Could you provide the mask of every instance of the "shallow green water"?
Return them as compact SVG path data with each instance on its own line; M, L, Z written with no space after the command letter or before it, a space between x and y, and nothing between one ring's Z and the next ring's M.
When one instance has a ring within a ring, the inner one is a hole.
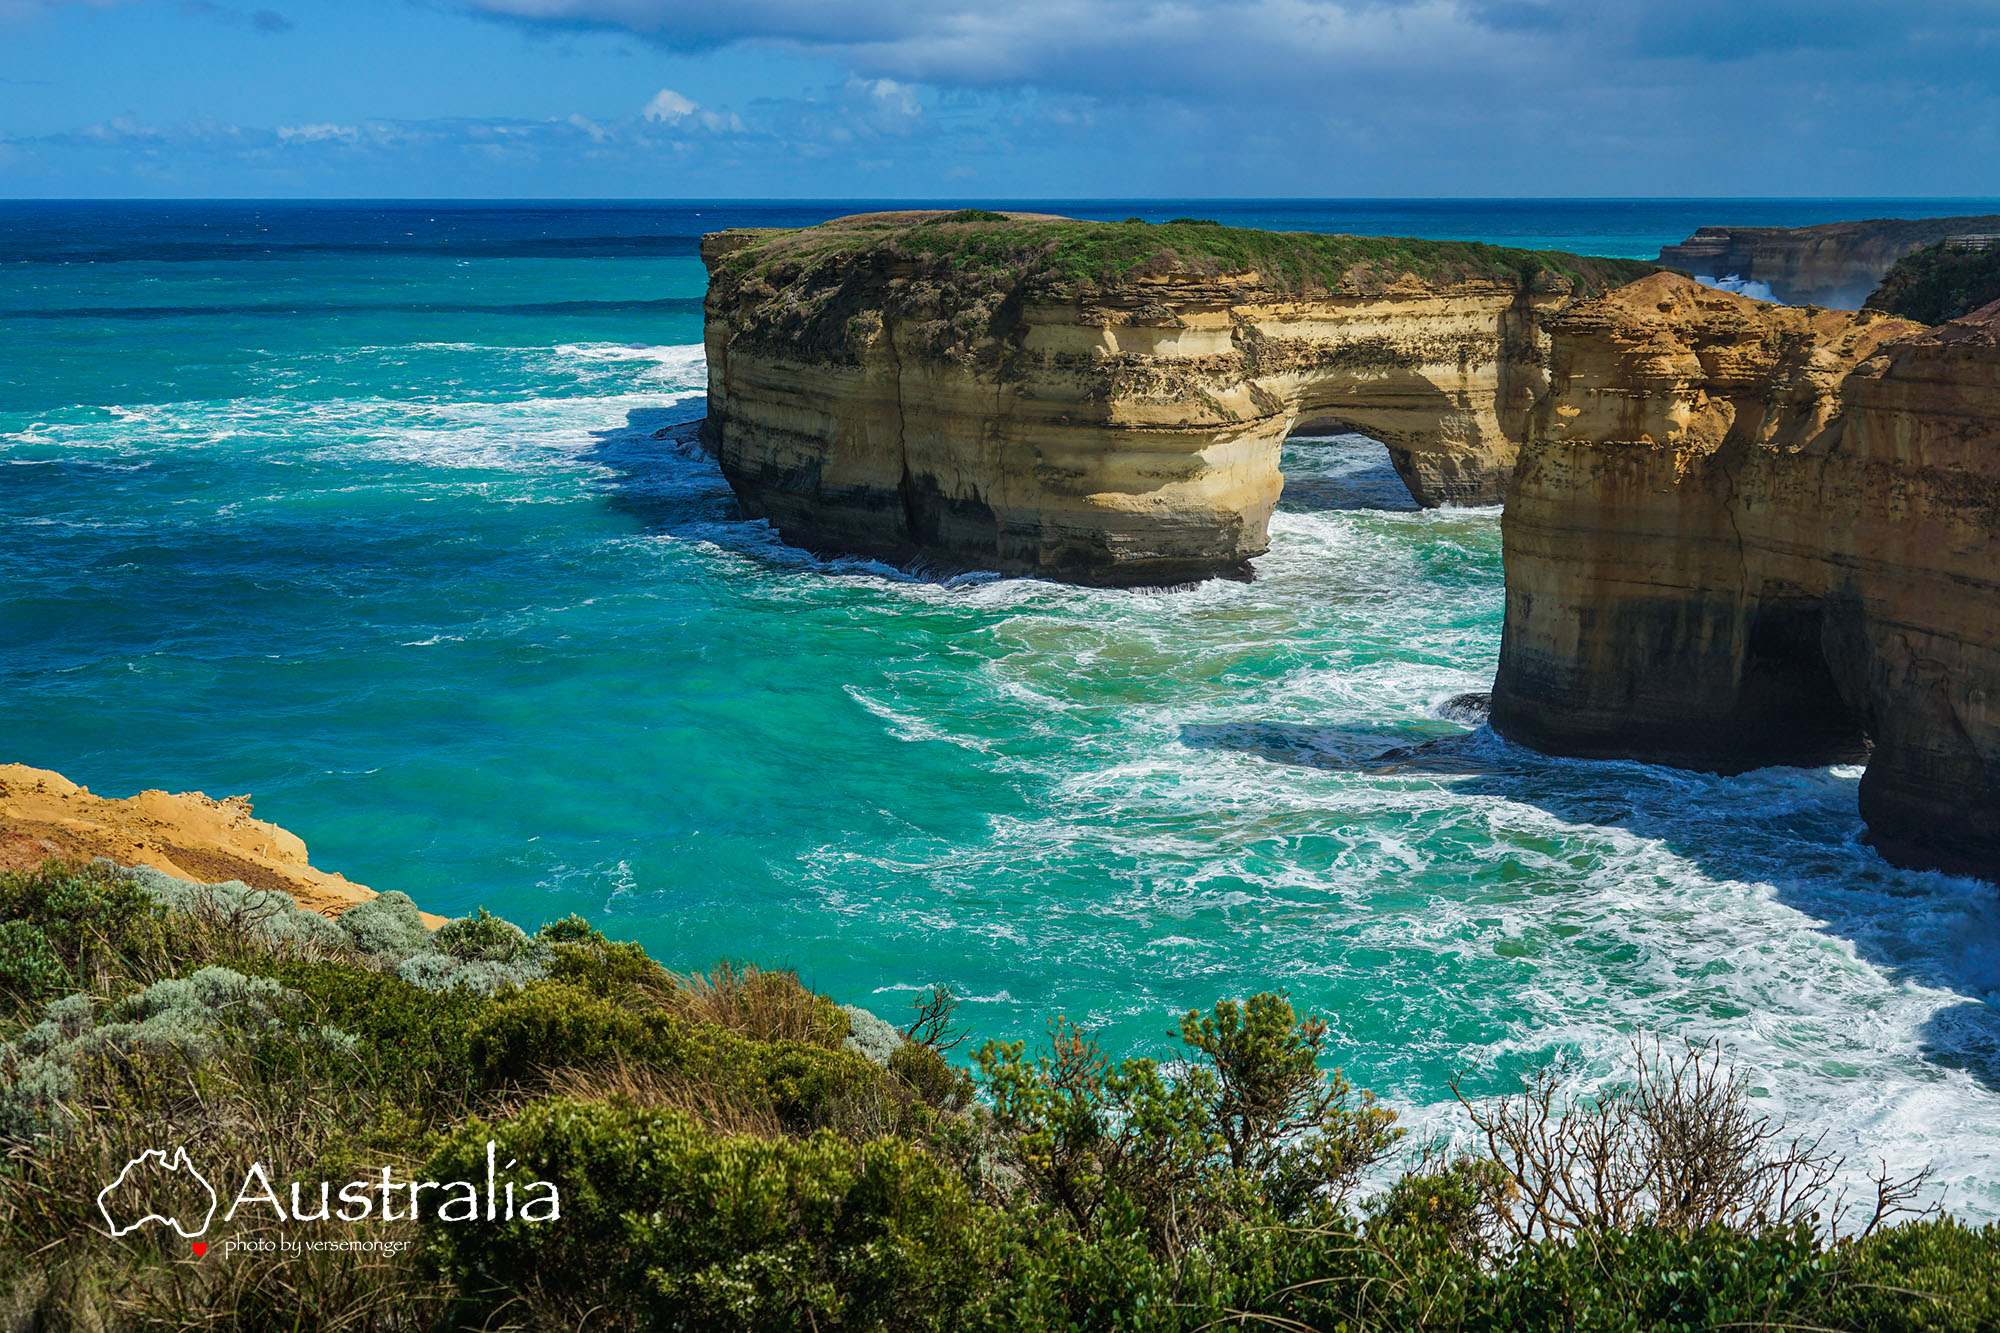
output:
M110 795L148 786L254 793L259 813L301 833L321 865L450 913L484 904L527 925L576 910L685 967L727 956L796 966L815 986L893 1016L917 987L953 984L976 1036L1031 1036L1059 1011L1101 1027L1114 1050L1162 1047L1175 1010L1270 985L1332 1015L1347 1070L1421 1123L1443 1123L1451 1073L1491 1088L1524 1061L1567 1047L1600 1073L1639 1029L1721 1038L1795 1121L1903 1162L1936 1159L1961 1211L2000 1214L2000 912L1991 886L1888 869L1860 843L1853 771L1770 770L1726 780L1636 765L1551 761L1507 745L1441 705L1490 681L1502 610L1497 511L1413 511L1378 446L1356 438L1291 445L1286 497L1255 582L1136 594L985 577L929 582L875 564L812 560L740 517L712 462L656 432L700 414L699 261L653 217L417 221L406 236L274 217L271 247L228 253L243 228L130 226L96 246L70 228L39 259L0 268L0 757L55 768Z

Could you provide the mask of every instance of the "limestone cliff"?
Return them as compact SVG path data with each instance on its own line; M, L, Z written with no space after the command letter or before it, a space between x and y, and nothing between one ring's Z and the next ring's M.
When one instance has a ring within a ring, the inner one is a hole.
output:
M1767 763L1815 764L1867 758L1861 805L1876 845L1897 861L2000 875L2000 712L1987 701L2000 676L2000 304L1936 331L1888 317L1772 307L1661 274L1551 318L1551 388L1533 413L1504 520L1508 612L1491 719L1501 734L1558 754L1629 757L1729 772Z
M708 437L747 513L769 518L790 541L813 548L1097 582L1168 583L1236 571L1266 548L1267 521L1279 495L1281 442L1304 424L1342 425L1384 439L1412 492L1423 504L1497 502L1504 493L1526 414L1543 385L1543 318L1585 290L1604 290L1646 266L1457 243L1270 234L1194 223L1148 226L968 212L866 215L796 232L725 232L707 238Z
M2000 215L1930 219L1874 219L1795 228L1761 227L1701 227L1687 241L1661 249L1660 264L1710 278L1733 276L1768 284L1777 300L1793 304L1815 303L1845 310L1860 307L1898 258L1957 234L2000 232Z
M289 894L303 907L332 917L376 895L371 889L311 866L305 845L296 835L253 816L249 802L240 796L217 801L199 793L142 792L129 798L103 798L53 772L15 764L0 764L0 869L26 869L51 856L85 859L103 857L124 865L144 865L199 884L233 880ZM426 923L437 927L444 919L426 914Z

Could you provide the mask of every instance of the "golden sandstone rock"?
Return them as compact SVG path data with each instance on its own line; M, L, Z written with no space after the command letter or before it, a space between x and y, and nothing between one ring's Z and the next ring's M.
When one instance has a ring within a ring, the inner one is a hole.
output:
M1644 266L1448 243L1284 236L1197 225L1092 224L1011 214L866 215L799 232L725 232L706 238L710 442L747 513L768 518L789 541L812 548L1107 583L1163 583L1236 572L1266 548L1283 440L1305 426L1350 427L1385 441L1412 494L1423 504L1499 502L1529 410L1544 384L1543 317L1571 303L1578 280L1613 286Z
M1534 412L1503 519L1508 608L1491 721L1502 734L1549 752L1646 760L1728 772L1761 765L1868 761L1860 798L1873 842L1894 861L2000 875L2000 711L1988 701L2000 672L2000 304L1933 331L1888 317L1769 306L1662 273L1552 318L1551 386Z
M179 793L151 790L123 799L99 797L56 773L17 764L0 764L0 869L28 869L50 856L85 860L102 857L127 866L144 865L199 884L232 880L290 894L301 907L335 917L351 906L376 896L373 890L311 866L304 841L281 827L255 818L246 797L213 799L199 792ZM426 922L435 928L444 919L425 913Z

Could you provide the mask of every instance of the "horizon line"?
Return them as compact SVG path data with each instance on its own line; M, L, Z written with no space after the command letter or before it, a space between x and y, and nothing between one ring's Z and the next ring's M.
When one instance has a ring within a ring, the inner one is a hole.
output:
M1009 203L1054 203L1357 204L1392 203L1650 204L1771 203L2000 203L2000 195L1606 195L1325 195L1321 196L1187 195L817 195L813 196L475 195L241 195L86 195L0 196L0 204L167 203L224 203L319 204L338 203L477 204L786 205L866 203L918 205L950 202Z

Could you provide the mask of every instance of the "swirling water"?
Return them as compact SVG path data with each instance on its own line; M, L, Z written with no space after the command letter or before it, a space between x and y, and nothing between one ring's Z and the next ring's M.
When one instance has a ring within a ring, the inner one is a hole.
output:
M723 224L808 221L843 207L4 206L0 263L0 757L58 769L108 795L154 786L254 793L259 813L304 835L320 864L450 913L484 904L527 925L576 910L685 967L727 956L793 965L820 989L893 1015L917 987L950 982L976 1036L1033 1036L1057 1012L1099 1027L1112 1050L1164 1050L1174 1011L1271 985L1332 1016L1344 1066L1419 1123L1450 1123L1449 1076L1482 1091L1559 1049L1601 1075L1640 1030L1723 1041L1772 1108L1842 1148L1937 1165L1954 1209L2000 1216L2000 908L1991 885L1888 868L1861 841L1854 770L1766 770L1734 778L1538 757L1441 708L1491 680L1502 591L1497 510L1415 511L1374 444L1354 437L1291 444L1286 496L1255 583L1128 593L979 575L933 582L869 562L814 560L740 517L715 467L673 429L701 413L698 233ZM1827 204L1106 204L1092 211L1518 240L1642 256L1701 221L1803 222L1866 213L1980 211L1959 201Z

